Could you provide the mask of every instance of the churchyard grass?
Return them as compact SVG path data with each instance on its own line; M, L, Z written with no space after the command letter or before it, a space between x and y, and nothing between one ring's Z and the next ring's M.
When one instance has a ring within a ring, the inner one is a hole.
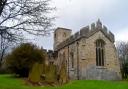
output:
M79 80L71 81L68 83L62 86L52 87L46 87L42 86L38 87L29 86L25 84L25 80L20 78L14 78L13 76L9 75L0 75L0 89L128 89L128 81L106 81L90 80Z

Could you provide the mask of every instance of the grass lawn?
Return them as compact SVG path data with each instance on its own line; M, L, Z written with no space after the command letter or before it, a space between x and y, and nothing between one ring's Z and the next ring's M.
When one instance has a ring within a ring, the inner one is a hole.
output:
M25 85L23 80L21 79L14 78L9 75L0 75L0 89L128 89L128 82L124 81L106 81L90 80L80 80L72 81L69 83L60 87L32 87Z

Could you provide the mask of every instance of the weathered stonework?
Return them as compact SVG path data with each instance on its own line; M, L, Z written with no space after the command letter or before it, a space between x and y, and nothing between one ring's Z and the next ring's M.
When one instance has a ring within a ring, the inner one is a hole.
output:
M57 55L56 60L56 64L58 67L58 73L61 68L61 66L65 61L67 68L67 74L70 80L71 79L88 79L107 80L120 80L121 78L119 61L117 55L116 49L114 43L115 39L113 33L109 32L105 26L102 26L102 24L99 19L96 24L95 26L95 23L91 24L91 28L88 26L87 26L83 28L78 32L73 35L71 35L71 30L67 29L57 29L54 34L55 34L54 41L55 41L54 46L54 51L56 51ZM105 48L104 57L104 66L96 66L96 40L99 40L97 39L102 39L105 43L105 45L104 50ZM65 34L66 32L66 36Z

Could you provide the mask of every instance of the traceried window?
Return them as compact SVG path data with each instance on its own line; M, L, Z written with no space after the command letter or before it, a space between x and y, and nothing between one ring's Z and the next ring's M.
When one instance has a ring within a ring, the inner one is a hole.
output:
M102 39L98 39L96 42L96 65L99 66L104 66L104 49L105 43Z

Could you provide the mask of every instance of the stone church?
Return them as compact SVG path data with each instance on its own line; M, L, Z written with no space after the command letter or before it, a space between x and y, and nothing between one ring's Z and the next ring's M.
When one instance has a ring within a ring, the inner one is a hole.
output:
M103 25L102 24L100 20L99 19L96 23L92 23L91 26L87 26L80 29L81 30L72 35L72 30L70 29L58 27L55 31L54 34L54 50L57 56L56 57L56 64L58 67L58 71L60 71L63 64L66 65L66 72L69 79L84 79L91 80L89 79L98 80L117 80L121 79L121 75L119 62L115 46L114 44L115 40L113 33L107 30L107 27Z

